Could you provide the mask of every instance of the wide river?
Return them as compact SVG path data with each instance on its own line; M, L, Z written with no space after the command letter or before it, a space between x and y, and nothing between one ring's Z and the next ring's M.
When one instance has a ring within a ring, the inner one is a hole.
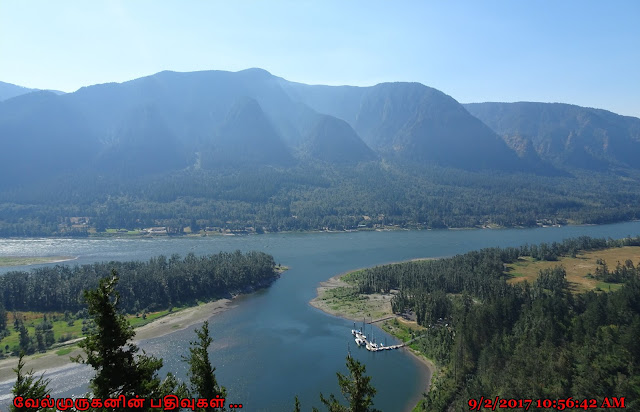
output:
M353 343L350 333L353 322L328 315L307 304L315 296L318 283L340 273L359 268L416 258L449 256L480 248L550 242L583 235L618 238L640 235L640 221L608 225L539 228L529 229L405 231L333 233L271 234L251 236L224 236L193 238L113 239L0 239L0 256L77 256L76 264L115 260L145 260L153 256L194 253L198 255L237 250L259 250L273 255L276 261L291 268L268 289L236 300L237 306L209 319L214 340L211 353L218 381L228 389L227 402L242 403L247 411L284 411L293 409L294 395L299 395L304 411L319 405L319 393L340 395L336 377L336 371L346 372L345 361L348 343ZM404 350L375 353L359 350L351 344L351 353L365 364L376 389L375 406L384 411L403 411L414 405L424 391L429 372ZM142 342L141 348L165 360L161 376L171 371L184 379L187 365L180 358L187 353L189 340L193 340L196 325L163 337ZM93 371L87 367L74 365L52 370L47 373L54 397L83 395ZM13 382L0 382L0 410L7 410ZM378 329L375 337L386 337L389 344L396 341ZM1 268L0 273L8 272L9 268Z

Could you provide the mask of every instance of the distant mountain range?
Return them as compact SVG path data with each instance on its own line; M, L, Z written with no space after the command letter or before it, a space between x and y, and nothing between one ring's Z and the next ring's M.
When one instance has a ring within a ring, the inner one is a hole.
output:
M12 84L3 82L0 81L0 101L7 100L11 98L36 91L40 91L40 89L32 89ZM52 90L53 93L58 94L64 94L64 92L56 91Z
M518 102L520 103L482 103L466 104L465 108L495 131L521 156L538 156L542 159L562 168L577 168L591 170L603 170L619 168L640 168L640 119L632 117L618 115L608 111L566 104Z
M0 195L0 232L10 235L56 233L69 216L89 216L103 226L157 224L164 219L191 219L197 215L203 224L251 226L259 219L265 227L296 228L347 227L371 224L374 219L434 227L473 226L488 224L529 225L562 218L585 222L612 221L638 217L635 183L640 163L640 119L616 115L607 111L562 104L536 103L479 103L462 105L442 92L418 83L384 83L369 87L308 85L288 81L257 68L237 72L211 71L180 73L167 71L126 82L93 85L68 94L31 90L0 82ZM593 198L595 188L606 184L610 191L606 206ZM33 230L27 232L21 219L28 214Z
M237 72L211 71L187 73L165 72L119 84L113 83L85 87L74 93L59 95L0 82L0 143L4 150L2 171L16 181L75 168L140 174L184 168L194 165L197 157L200 167L245 166L250 163L284 165L310 158L331 163L355 163L380 157L420 164L436 164L470 170L493 169L551 174L573 168L600 170L624 167L638 168L640 149L640 120L600 110L562 104L532 103L478 103L462 105L446 94L418 83L385 83L370 87L352 87L314 86L286 81L259 68ZM46 158L63 160L54 162L43 158L43 150L33 151L34 147L46 150ZM24 162L31 163L26 171Z

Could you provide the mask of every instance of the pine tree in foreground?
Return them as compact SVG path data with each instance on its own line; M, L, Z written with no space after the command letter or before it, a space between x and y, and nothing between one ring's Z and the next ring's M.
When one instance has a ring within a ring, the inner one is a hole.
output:
M132 342L135 332L125 317L119 310L119 295L115 288L118 282L118 274L113 270L110 277L101 280L97 289L83 292L88 306L88 311L94 322L96 327L79 345L85 351L86 359L79 356L73 360L77 362L91 365L96 372L89 385L94 397L102 398L116 398L121 395L130 398L137 396L144 398L158 398L167 394L185 391L170 373L162 383L156 373L162 366L162 360L144 353L138 354L139 348Z
M349 356L346 357L347 365L350 372L350 377L337 372L338 382L342 393L349 405L347 406L342 405L332 393L327 400L321 393L320 396L321 402L326 406L329 412L380 412L373 407L373 398L377 391L370 383L371 377L365 376L366 368L363 364ZM300 412L300 405L297 395L295 401L294 412ZM312 412L318 412L318 409L314 407Z
M34 399L41 399L50 394L49 393L48 386L49 380L41 376L36 380L32 370L26 373L23 372L24 366L24 352L21 352L20 355L17 368L14 369L17 375L17 379L12 390L13 398L22 397L24 401L29 398ZM35 408L19 408L12 404L10 407L10 412L26 412L47 411L47 409Z
M215 399L217 395L221 398L226 398L226 388L218 384L215 375L215 369L210 362L208 350L213 340L209 333L209 324L206 320L201 329L195 329L197 340L190 342L190 356L184 359L190 366L188 373L191 385L191 394L200 398ZM220 408L206 408L205 411L220 411Z

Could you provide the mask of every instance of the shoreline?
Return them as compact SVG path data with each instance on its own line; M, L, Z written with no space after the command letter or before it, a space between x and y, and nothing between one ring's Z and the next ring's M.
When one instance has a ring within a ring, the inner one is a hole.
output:
M66 262L77 260L78 256L73 257L69 256L49 256L51 257L43 256L0 256L0 267L5 268L20 266L29 266L47 264Z
M236 307L232 299L220 299L215 301L187 308L164 316L138 328L134 328L135 334L133 341L137 344L141 341L161 337L182 330L206 320L229 309ZM74 363L69 358L84 353L77 345L71 344L50 349L43 353L37 353L25 357L25 369L34 371L36 377L49 370L65 367ZM16 380L13 369L17 366L18 357L12 357L0 360L0 384ZM73 349L68 353L59 356L56 352L66 348Z
M303 230L286 230L274 232L270 232L256 233L252 232L244 233L226 233L212 232L204 233L158 234L138 233L134 234L118 233L89 233L88 236L34 236L36 237L27 236L23 237L19 236L0 237L0 239L13 240L36 239L147 239L169 237L183 237L188 238L218 236L250 236L264 234L296 234L319 233L339 233L370 232L375 231L379 232L394 231L449 231L474 230L528 229L543 228L597 226L636 222L640 221L639 219L634 219L605 223L570 223L550 225L540 224L529 226L512 226L490 225L467 227L455 227L435 228L412 226L405 227L395 226L387 226L375 228L358 228L342 230L325 230L321 229Z
M161 337L187 328L193 325L201 323L217 315L237 306L234 300L246 294L239 294L228 298L224 298L198 305L185 308L168 314L134 329L133 343L138 344L142 341ZM46 352L33 354L25 357L25 370L33 370L35 376L52 369L68 367L74 363L69 358L83 354L82 350L75 344L84 338L79 338L66 342L54 348L49 348ZM13 368L17 367L17 357L14 356L0 360L0 383L10 382L16 378ZM288 270L288 266L279 265L275 269L280 276ZM59 356L57 352L66 349L71 349L68 353ZM250 293L256 293L256 289Z
M344 311L331 309L327 304L323 302L323 296L328 290L340 287L351 287L351 285L341 279L343 277L351 273L365 269L366 268L359 268L336 275L320 283L316 289L316 296L307 303L313 307L329 315L355 321L361 321L363 317L347 313ZM430 389L434 374L437 372L437 367L432 361L412 348L407 345L406 351L418 364L422 366L426 376L426 388L409 401L412 406L407 411L412 411L419 403L423 398L421 393L428 393ZM436 258L419 258L409 260L403 262L427 260L431 260ZM393 316L392 312L389 316Z

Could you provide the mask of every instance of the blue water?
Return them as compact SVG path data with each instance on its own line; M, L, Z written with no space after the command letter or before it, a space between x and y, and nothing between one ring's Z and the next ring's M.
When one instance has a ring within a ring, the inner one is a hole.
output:
M0 239L0 256L78 256L72 265L108 260L144 260L160 254L186 253L205 254L237 250L259 250L272 254L277 262L290 267L269 289L238 299L235 307L210 319L210 327L214 340L211 355L218 381L228 388L227 402L242 403L246 411L283 411L292 409L294 396L298 395L305 410L320 405L319 393L340 395L335 372L346 372L345 359L348 344L353 342L350 333L353 322L327 315L307 304L315 296L318 283L340 273L362 267L422 257L448 256L480 248L550 242L583 235L618 238L640 234L640 221L611 225L524 229L411 231L331 233L271 234L252 236L227 236L192 238L117 239ZM428 372L404 350L373 353L358 349L351 344L352 355L365 364L376 389L375 406L385 411L403 411L411 407L425 390ZM146 351L164 359L163 376L168 370L184 378L187 368L180 358L187 354L188 342L194 338L193 327L140 343ZM54 396L83 395L92 372L89 368L73 365L47 372ZM7 407L12 382L1 382L0 387L0 410ZM393 338L376 328L375 335L395 343ZM0 274L17 268L0 268Z

